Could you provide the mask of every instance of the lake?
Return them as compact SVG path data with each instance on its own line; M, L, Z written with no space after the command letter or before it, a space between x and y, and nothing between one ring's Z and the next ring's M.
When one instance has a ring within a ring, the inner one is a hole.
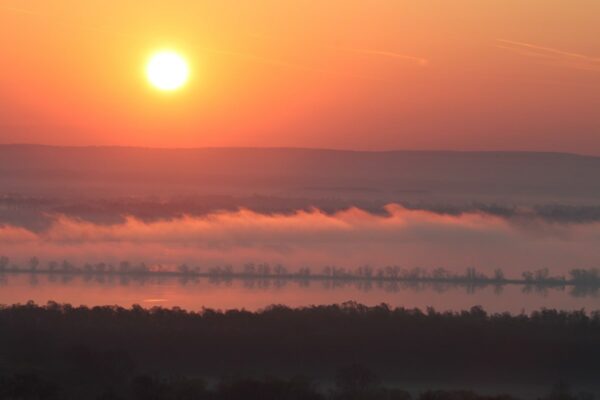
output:
M336 280L258 279L218 279L202 277L185 278L179 277L145 277L112 275L104 276L18 273L0 275L0 304L8 305L30 301L41 304L51 301L76 305L116 305L127 307L136 304L146 307L179 307L189 310L199 310L203 308L257 310L273 304L281 304L292 307L329 304L353 301L367 305L386 303L392 306L399 307L459 311L478 305L490 312L529 312L543 308L554 308L564 310L586 309L587 311L600 310L600 295L598 289L585 289L569 286L531 286L518 284L492 285L474 285L439 283L342 281Z

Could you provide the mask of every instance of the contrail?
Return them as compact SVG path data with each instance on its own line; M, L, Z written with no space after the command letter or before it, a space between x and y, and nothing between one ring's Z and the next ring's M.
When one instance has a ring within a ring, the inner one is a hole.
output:
M504 39L495 39L499 44L495 47L510 51L524 56L533 57L544 59L554 64L577 69L596 72L600 72L600 58L589 56L584 54L571 52L545 46L541 46L529 43Z
M564 51L559 49L543 46L541 46L529 43L509 40L503 39L495 39L499 42L505 43L513 46L522 47L535 50L542 52L554 54L579 59L594 63L600 63L600 58L588 56L588 55L577 53Z
M377 55L387 57L414 61L421 65L425 66L430 62L425 58L398 53L390 51L378 50L365 49L357 48L338 48L345 51L363 54L373 55Z
M324 68L310 66L303 64L295 63L279 59L265 57L250 53L245 53L226 50L213 49L209 48L201 47L204 51L216 54L224 55L247 59L270 65L300 70L323 73L329 74L333 74L356 78L380 82L388 82L390 81L371 76L341 72Z
M4 5L0 5L0 8L5 10L15 12L24 14L37 15L34 11L28 9L10 6Z
M505 46L501 45L497 45L494 47L498 48L513 52L514 53L526 56L541 58L548 59L553 59L553 56L548 54L532 51L518 47Z
M334 46L321 45L315 44L315 47L332 50L349 52L362 54L382 56L385 57L414 61L420 65L426 66L430 61L425 58L391 51L371 49L358 48ZM259 33L253 33L248 35L248 36L260 39L277 40L282 42L282 37L276 37Z

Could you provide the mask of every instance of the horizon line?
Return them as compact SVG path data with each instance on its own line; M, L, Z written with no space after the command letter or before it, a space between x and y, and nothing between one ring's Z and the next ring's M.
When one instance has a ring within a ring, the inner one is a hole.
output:
M0 148L5 147L38 147L72 149L130 149L153 150L178 151L207 150L289 150L312 151L342 152L349 153L450 153L475 154L479 153L490 154L548 154L600 158L600 155L565 151L545 150L467 150L445 149L405 149L399 148L387 150L381 149L362 149L342 148L320 147L298 146L202 146L180 147L167 147L135 145L119 145L103 144L95 145L91 144L85 145L72 145L16 142L11 142L7 143L0 143Z

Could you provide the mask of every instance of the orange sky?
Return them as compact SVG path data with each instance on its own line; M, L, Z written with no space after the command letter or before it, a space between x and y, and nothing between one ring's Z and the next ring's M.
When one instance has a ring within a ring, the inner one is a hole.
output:
M369 149L550 150L600 154L600 2L593 0L456 0L452 1L352 0L302 1L258 0L246 1L124 0L109 2L102 0L0 0L0 143L18 142L72 145L102 144L176 147L207 146L288 146ZM166 48L177 50L191 61L192 81L181 91L166 94L152 89L145 80L144 65L151 52Z

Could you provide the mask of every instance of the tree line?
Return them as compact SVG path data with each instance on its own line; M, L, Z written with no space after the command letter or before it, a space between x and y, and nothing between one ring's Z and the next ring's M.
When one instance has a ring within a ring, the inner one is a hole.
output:
M212 384L201 378L195 377L149 374L137 375L122 384L85 388L85 393L78 393L82 389L68 387L32 372L0 376L0 399L55 400L75 399L80 400L268 400L521 400L516 396L507 394L491 395L480 394L470 390L424 390L414 394L400 388L383 385L372 371L359 364L354 364L338 370L333 381L328 386L302 376L288 378L265 377L261 378L237 377L225 377ZM557 383L545 394L536 399L541 400L594 400L596 396L592 393L583 391L577 392L565 383Z
M501 284L527 284L561 286L571 285L582 286L600 286L600 268L572 268L567 275L552 275L547 267L523 272L520 277L507 277L502 269L496 268L491 275L481 272L473 267L469 267L462 273L453 272L441 267L430 270L422 268L404 268L395 265L376 268L368 265L360 266L354 269L334 266L324 266L320 272L313 272L308 266L292 271L280 264L271 265L267 263L246 263L240 268L235 268L231 265L216 266L203 269L199 266L193 266L182 264L174 268L157 265L149 266L144 263L133 263L129 261L122 261L116 264L102 262L77 265L66 260L61 262L51 261L43 265L37 257L32 257L26 265L21 266L11 262L7 256L0 256L0 273L25 273L109 275L147 275L145 274L180 276L199 276L217 279L248 278L287 279L315 279L379 281L409 281L432 282Z
M0 307L0 375L6 377L33 371L46 380L83 392L112 387L126 387L137 375L163 376L167 374L189 377L202 377L211 382L230 375L257 378L268 376L285 379L301 375L324 382L333 382L340 367L357 364L366 366L384 382L420 382L425 386L448 383L465 387L503 382L549 385L555 382L566 381L576 384L597 384L600 371L600 312L541 310L528 314L489 314L479 307L460 312L394 308L384 305L369 307L354 303L296 308L273 306L257 312L238 310L221 311L209 309L193 312L178 309L104 306L100 307L75 307L50 302L44 307L32 303Z

